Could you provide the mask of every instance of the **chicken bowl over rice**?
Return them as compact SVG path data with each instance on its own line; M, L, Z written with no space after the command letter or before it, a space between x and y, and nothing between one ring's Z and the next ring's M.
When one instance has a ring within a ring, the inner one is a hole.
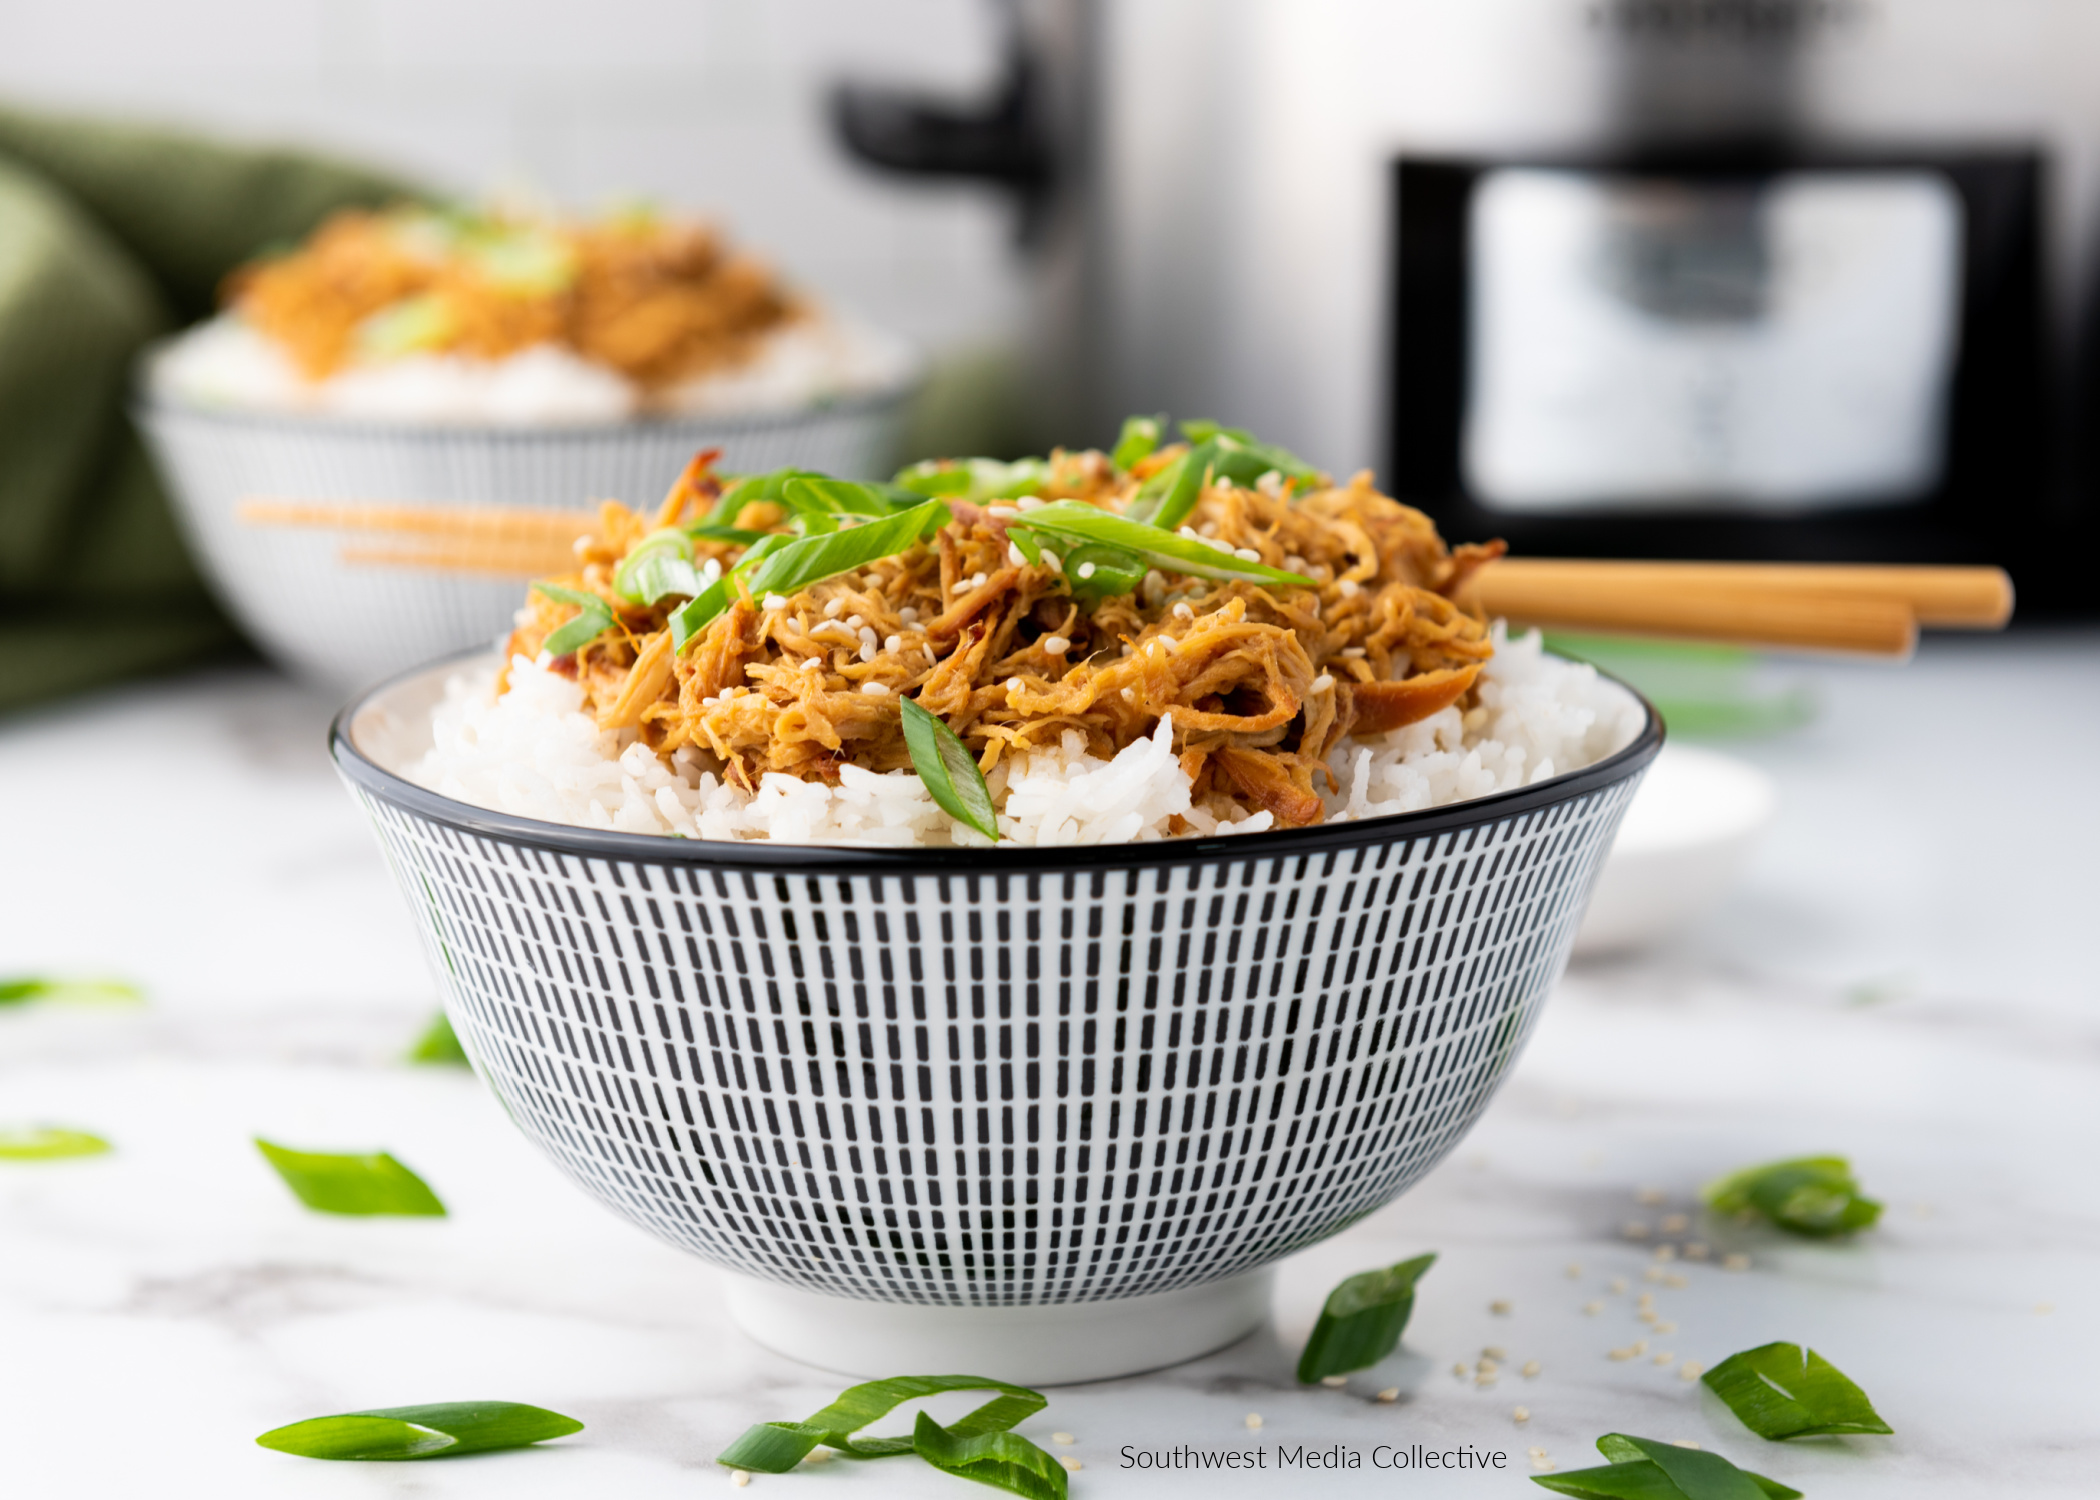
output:
M1447 548L1425 516L1377 492L1366 473L1340 483L1243 432L1195 422L1171 445L1150 418L1131 420L1113 453L1059 451L1046 460L921 463L884 485L850 485L796 470L727 479L701 454L650 516L607 502L571 576L535 584L499 657L455 674L431 718L429 748L398 769L441 796L537 821L700 840L914 847L1113 844L1255 832L1413 812L1526 787L1593 764L1634 742L1647 709L1624 688L1460 608L1453 595L1499 545Z

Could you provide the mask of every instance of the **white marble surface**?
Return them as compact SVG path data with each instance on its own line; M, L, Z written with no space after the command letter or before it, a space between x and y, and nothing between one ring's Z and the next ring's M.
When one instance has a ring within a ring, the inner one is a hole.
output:
M1825 713L1811 729L1745 751L1778 775L1786 805L1744 888L1713 921L1660 954L1572 972L1511 1082L1461 1152L1402 1202L1282 1267L1274 1330L1195 1364L1141 1379L1059 1390L1029 1434L1076 1433L1074 1494L1529 1493L1527 1448L1578 1468L1604 1430L1694 1440L1824 1497L2093 1494L2100 1480L2092 1353L2100 1343L2100 980L2091 959L2100 839L2100 636L1934 643L1910 669L1816 668ZM595 1208L535 1155L465 1073L398 1063L434 1003L403 912L320 747L328 707L255 670L143 687L0 725L0 970L129 974L152 992L141 1009L34 1008L0 1013L0 1121L66 1123L110 1136L111 1157L0 1170L0 1489L26 1497L679 1496L729 1483L710 1457L751 1420L807 1416L841 1383L758 1350L727 1325L715 1274ZM1688 1207L1695 1185L1730 1166L1820 1149L1848 1152L1890 1212L1858 1245L1815 1246L1727 1228L1701 1231L1752 1268L1674 1263L1682 1288L1641 1280L1653 1261L1619 1226ZM254 1448L252 1435L288 1420L352 1408L485 1397L532 1401L577 1415L588 1430L542 1450L405 1466L312 1463ZM1778 1337L1810 1342L1861 1382L1899 1432L1893 1439L1763 1444L1675 1370L1605 1355L1647 1332L1652 1349L1705 1362ZM1433 1247L1444 1257L1425 1281L1402 1354L1342 1392L1293 1387L1290 1362L1328 1286L1341 1275ZM302 1211L246 1143L255 1132L312 1148L391 1149L428 1178L453 1208L445 1221L335 1219ZM1148 1477L1116 1467L1121 1446L1374 1445L1394 1441L1506 1452L1503 1472ZM910 1457L754 1480L780 1495L960 1494ZM1490 1344L1543 1368L1483 1389L1451 1372ZM1633 1320L1644 1288L1678 1330L1659 1339Z

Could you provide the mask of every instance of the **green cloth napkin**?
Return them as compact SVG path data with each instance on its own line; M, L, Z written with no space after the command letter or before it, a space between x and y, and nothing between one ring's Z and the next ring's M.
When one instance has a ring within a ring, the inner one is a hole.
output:
M228 271L271 244L297 240L335 208L425 198L425 191L377 172L300 151L232 145L180 131L0 108L0 712L220 652L239 638L208 595L180 540L165 494L124 409L136 357L148 342L213 311L217 285Z

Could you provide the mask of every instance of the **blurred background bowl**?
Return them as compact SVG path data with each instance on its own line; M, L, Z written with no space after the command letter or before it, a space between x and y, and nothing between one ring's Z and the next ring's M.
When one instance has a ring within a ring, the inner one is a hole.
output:
M495 640L509 629L535 567L508 567L488 552L447 567L408 558L407 537L242 519L244 504L590 512L601 498L652 508L698 449L720 447L726 472L756 472L793 464L855 479L884 476L897 460L907 410L921 382L917 370L878 392L783 414L680 418L570 427L482 427L370 424L336 418L242 413L185 405L151 393L133 411L174 499L178 520L216 595L256 644L281 666L324 689L343 695L424 661Z

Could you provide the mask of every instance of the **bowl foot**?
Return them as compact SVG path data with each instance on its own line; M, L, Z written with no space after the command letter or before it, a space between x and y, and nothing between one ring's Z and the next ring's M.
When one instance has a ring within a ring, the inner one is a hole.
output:
M1029 1385L1059 1385L1130 1375L1187 1361L1235 1342L1261 1326L1268 1316L1273 1272L1264 1269L1199 1286L1126 1299L1043 1306L960 1308L844 1299L733 1275L725 1276L733 1318L750 1337L774 1351L819 1368L870 1378L929 1373L972 1373Z

